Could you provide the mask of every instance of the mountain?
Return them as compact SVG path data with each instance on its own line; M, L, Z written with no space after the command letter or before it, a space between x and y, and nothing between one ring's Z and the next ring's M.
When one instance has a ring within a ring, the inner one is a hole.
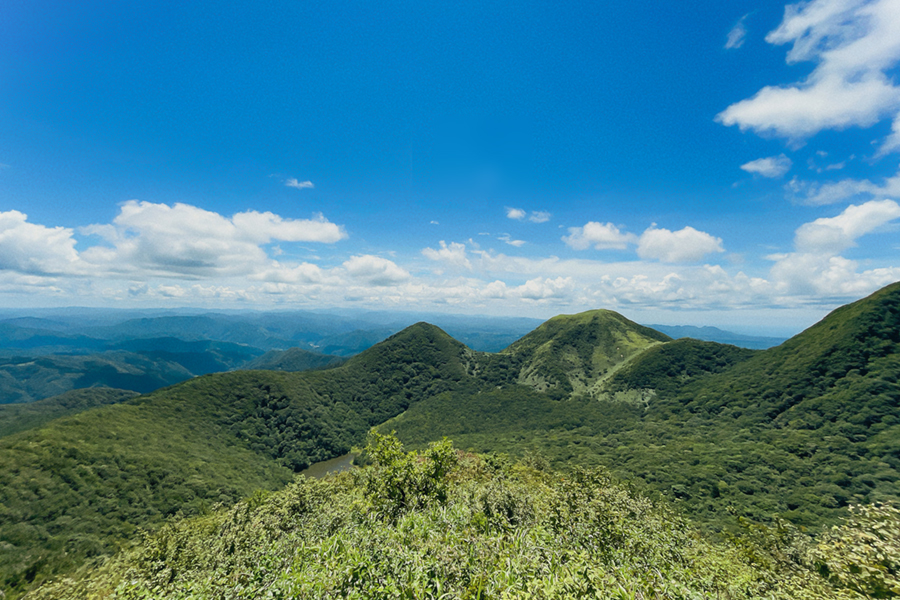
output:
M84 411L97 406L122 402L138 395L138 392L102 387L94 387L89 389L72 390L59 395L29 403L9 404L0 404L0 437L37 427L57 418Z
M65 573L92 557L111 553L140 527L154 527L173 514L197 514L217 503L230 504L258 489L278 489L311 463L346 454L352 446L362 444L369 429L431 395L457 390L464 384L472 352L435 327L420 322L335 368L297 373L270 371L240 371L204 376L120 403L94 408L0 438L0 568L0 581L9 594L16 594L56 574Z
M0 359L0 404L28 402L54 396L73 389L88 388L97 386L125 389L143 393L190 379L194 374L179 363L169 360L164 356L153 357L143 354L121 351L112 351L87 355L56 355Z
M633 322L613 311L597 310L573 315L563 315L552 318L504 350L502 354L513 357L519 365L518 382L539 391L547 392L556 399L573 393L591 396L598 392L604 381L630 360L648 348L671 339L666 335Z
M299 371L334 367L343 364L345 359L335 356L323 354L297 348L291 348L284 351L272 350L260 356L241 365L241 370L266 370Z
M676 500L688 514L715 529L728 525L727 509L752 518L780 517L814 530L839 519L851 504L900 499L900 356L897 345L900 332L900 284L894 284L856 303L837 309L816 325L774 349L756 351L687 339L646 345L590 391L592 395L575 394L558 399L534 386L506 387L467 396L445 394L425 400L383 426L382 430L395 429L402 440L418 445L447 435L465 448L522 455L527 449L545 454L557 467L569 464L604 465L641 488ZM578 375L576 353L559 348L540 351L542 339L565 339L571 329L561 326L555 333L521 344L559 367L557 381L562 381L566 372ZM519 383L530 383L525 369Z
M784 342L787 338L755 336L740 334L709 326L678 326L650 324L649 327L666 334L674 339L689 338L732 345L749 349L767 349L778 345Z
M96 557L112 553L140 527L155 529L171 514L202 515L217 502L229 505L257 489L277 489L310 463L342 455L362 443L370 429L395 430L400 438L419 447L448 435L463 449L544 457L558 468L604 466L639 490L674 501L677 509L713 531L735 526L731 513L756 519L780 517L815 531L844 517L850 504L900 499L899 341L900 283L830 314L820 323L778 347L761 352L691 339L674 340L607 310L553 318L496 355L471 350L434 325L419 322L333 368L301 372L241 371L208 375L120 403L97 407L0 438L0 579L10 597ZM500 512L505 498L485 492Z

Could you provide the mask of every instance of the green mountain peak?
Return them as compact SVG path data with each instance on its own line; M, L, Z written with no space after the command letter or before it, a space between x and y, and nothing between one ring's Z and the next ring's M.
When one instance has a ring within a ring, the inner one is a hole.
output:
M550 319L502 352L520 359L522 365L519 374L519 383L561 398L572 393L593 396L599 393L605 381L625 364L651 346L672 340L669 336L638 324L613 311L600 309L572 315L561 315Z

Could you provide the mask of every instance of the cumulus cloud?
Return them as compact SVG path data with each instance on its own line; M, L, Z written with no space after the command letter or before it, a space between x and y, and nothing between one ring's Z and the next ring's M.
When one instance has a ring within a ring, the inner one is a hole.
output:
M471 270L472 266L466 254L466 248L465 244L453 242L448 245L445 241L441 240L439 249L426 248L421 251L423 255L432 260L442 262L455 267Z
M554 279L539 277L528 281L522 285L517 287L510 291L511 294L523 298L530 300L545 300L553 298L563 298L571 294L575 287L574 280L570 277L558 277Z
M746 172L757 174L767 178L780 178L788 172L793 164L791 160L784 154L771 157L757 159L744 164L739 167Z
M551 213L544 211L533 211L529 217L529 221L536 223L543 223L549 221L551 217Z
M871 201L861 205L851 205L836 217L817 219L800 227L795 233L795 246L798 251L808 253L824 253L832 255L854 246L858 238L875 230L900 217L900 205L890 199L889 200Z
M733 104L716 117L719 122L759 133L785 137L796 142L825 129L841 129L853 126L868 127L885 117L895 115L900 107L900 90L887 72L900 61L900 4L895 0L814 0L809 2L787 5L783 22L765 38L774 45L793 44L787 55L788 64L810 61L818 64L806 79L783 87L765 86L752 97ZM886 147L893 147L892 137Z
M122 206L111 227L103 225L85 228L84 232L101 234L114 248L95 246L82 253L83 259L114 272L132 272L145 270L152 273L194 277L250 274L267 262L267 256L261 245L276 241L333 243L347 237L343 229L319 215L312 219L285 219L270 212L247 211L228 217L190 205L178 203L173 206L128 200Z
M725 46L726 49L739 49L744 43L747 32L745 23L750 14L743 16L728 33Z
M314 184L309 180L305 181L300 181L295 178L290 178L285 181L285 186L297 189L307 189L314 188Z
M580 227L569 227L569 236L565 236L561 239L569 246L577 250L584 250L592 246L598 250L609 249L623 250L629 245L638 241L637 236L631 233L622 232L616 225L609 222L605 224L591 221Z
M341 227L328 221L321 214L317 214L313 219L285 219L270 212L247 211L233 215L232 222L242 235L258 243L268 243L274 240L301 242L333 243L346 238L346 234Z
M900 269L893 267L875 268L861 271L859 263L839 255L844 250L856 245L858 238L874 232L900 218L900 205L891 200L880 200L847 207L842 213L834 217L817 219L798 228L795 233L795 252L767 257L775 262L770 271L770 281L780 294L822 298L861 295L900 279Z
M353 279L369 285L380 287L394 286L410 279L410 273L390 260L371 255L357 255L344 262L342 266Z
M0 270L11 271L23 274L38 275L46 275L75 274L83 272L84 268L77 253L72 229L61 227L48 227L27 222L27 215L15 210L4 212L0 211Z
M515 208L511 208L507 207L506 212L507 218L515 220L522 220L526 218L527 212L521 209Z
M776 292L781 295L778 299L783 302L797 301L804 298L821 302L827 299L838 298L857 298L900 279L900 268L892 267L877 268L860 271L858 262L837 255L801 253L792 253L770 257L776 262L770 270L770 279Z
M668 263L700 262L707 254L724 252L722 240L709 234L695 229L689 226L677 231L673 231L653 226L643 232L638 241L637 254L644 259L653 259Z

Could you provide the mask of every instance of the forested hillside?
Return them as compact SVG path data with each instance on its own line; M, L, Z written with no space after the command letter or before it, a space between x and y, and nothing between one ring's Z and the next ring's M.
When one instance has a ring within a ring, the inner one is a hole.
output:
M516 464L501 456L481 456L455 452L447 440L418 454L405 454L395 438L375 436L368 450L371 466L320 481L302 478L274 495L259 494L229 510L172 523L105 565L35 591L34 600L128 598L357 598L707 598L793 600L860 599L891 596L898 587L896 534L900 531L900 513L884 506L858 512L850 522L813 542L793 530L756 528L735 541L712 541L701 536L682 517L628 491L599 469L577 469L562 475L536 463Z
M509 389L468 396L444 394L420 404L382 428L395 428L403 441L420 444L447 434L464 448L520 453L530 448L544 453L558 466L575 463L607 466L617 474L673 500L694 517L718 529L729 521L726 508L758 520L778 516L814 529L835 521L851 503L867 503L900 498L900 355L897 348L900 329L900 284L894 284L863 300L838 309L821 322L777 348L755 352L718 344L684 339L647 348L603 382L599 402L573 395L557 403L547 395Z
M0 578L10 598L93 557L111 554L140 528L155 528L172 515L203 515L216 504L230 505L258 489L277 490L310 463L342 455L363 444L370 429L396 430L401 439L418 447L449 435L461 449L544 457L557 469L604 467L641 491L674 502L673 509L709 531L737 531L739 516L767 522L781 517L814 533L847 517L850 504L900 499L900 434L897 345L899 325L900 285L838 310L806 332L776 348L760 352L690 339L673 340L606 310L554 318L498 354L474 352L433 325L419 322L334 368L301 372L243 371L203 376L147 395L46 421L0 439Z
M37 427L57 418L84 411L97 406L122 402L138 395L136 392L103 387L93 387L88 389L72 390L59 395L30 403L8 404L0 404L0 437Z
M54 574L65 572L91 557L111 553L140 527L150 527L175 514L196 514L219 502L230 504L258 489L277 489L311 463L347 453L354 444L362 444L369 428L405 410L411 403L437 393L459 388L466 376L466 362L472 352L435 327L419 323L335 369L297 373L266 371L244 371L205 376L128 401L83 412L0 438L0 576L7 593L16 593Z

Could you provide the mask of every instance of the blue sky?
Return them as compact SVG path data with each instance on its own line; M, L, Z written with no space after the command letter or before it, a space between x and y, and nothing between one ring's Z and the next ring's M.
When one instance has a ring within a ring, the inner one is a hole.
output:
M345 2L167 3L10 1L0 11L0 306L198 306L214 308L314 308L338 306L537 316L608 307L643 322L716 325L739 329L798 331L836 307L900 279L897 230L900 194L900 0L818 0L793 6L778 2L458 2Z

